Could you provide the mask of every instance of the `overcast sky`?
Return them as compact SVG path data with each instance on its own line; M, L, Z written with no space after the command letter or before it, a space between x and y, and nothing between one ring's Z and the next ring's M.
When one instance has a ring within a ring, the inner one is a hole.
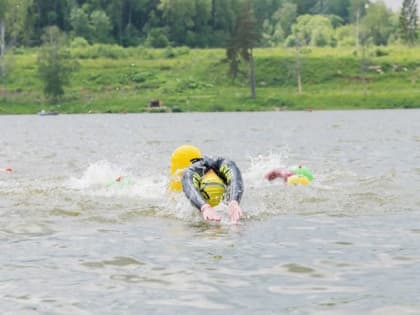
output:
M401 8L403 0L382 0L385 4L394 10L397 11ZM417 1L419 8L420 10L420 1ZM380 0L374 0L374 2L378 1Z
M399 10L402 4L403 0L383 0L383 2L384 2L390 7L394 10Z

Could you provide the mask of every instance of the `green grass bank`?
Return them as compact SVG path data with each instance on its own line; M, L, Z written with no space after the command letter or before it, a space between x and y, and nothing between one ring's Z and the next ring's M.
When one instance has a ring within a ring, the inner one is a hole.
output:
M37 49L22 50L7 59L8 73L5 85L0 86L0 114L34 114L42 109L64 113L99 113L140 112L150 111L149 104L151 100L160 100L162 106L152 111L165 111L183 112L192 111L245 111L359 109L404 108L420 108L420 48L388 47L369 48L366 77L363 81L361 59L352 48L309 48L301 55L303 91L300 95L297 91L295 50L289 49L258 49L254 51L256 70L256 99L251 99L245 66L242 75L234 81L228 76L228 66L223 49L206 49L198 50L181 47L158 50L141 48L122 48L117 46L95 45L87 47L71 49L71 56L79 61L80 69L72 75L71 84L66 89L65 96L56 104L49 103L43 95L41 82L37 75Z

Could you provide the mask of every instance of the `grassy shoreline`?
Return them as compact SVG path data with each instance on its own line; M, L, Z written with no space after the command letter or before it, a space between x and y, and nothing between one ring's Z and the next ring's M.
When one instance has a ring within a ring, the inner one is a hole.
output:
M256 49L254 53L256 65L257 96L254 100L249 97L249 88L245 75L233 82L228 76L224 49L189 49L184 47L159 50L98 45L71 49L71 56L80 62L80 70L74 74L64 97L58 104L49 104L42 94L42 84L36 74L37 49L23 51L13 56L5 90L0 85L0 114L34 114L42 109L64 113L127 113L172 111L176 112L203 111L245 111L357 109L408 108L420 108L420 48L388 47L371 47L365 86L363 83L361 69L361 59L349 48L309 48L302 56L303 94L297 94L294 51L286 49ZM150 111L149 102L157 99L162 102L162 107Z

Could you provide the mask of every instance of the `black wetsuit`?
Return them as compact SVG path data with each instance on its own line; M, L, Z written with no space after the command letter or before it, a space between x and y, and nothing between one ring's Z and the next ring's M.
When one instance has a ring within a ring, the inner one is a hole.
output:
M205 156L205 157L198 159L186 170L184 172L182 179L182 184L184 193L194 206L199 209L205 204L207 203L200 192L200 182L203 175L211 169L221 178L227 187L225 199L226 201L237 200L239 203L243 193L243 183L241 173L235 162L220 157L216 158L211 158Z

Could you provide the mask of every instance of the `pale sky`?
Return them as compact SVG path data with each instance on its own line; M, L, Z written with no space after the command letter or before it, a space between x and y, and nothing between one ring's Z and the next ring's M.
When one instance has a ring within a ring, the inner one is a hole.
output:
M395 11L397 11L401 8L403 0L382 0L384 3ZM420 10L420 1L417 1L419 8ZM373 0L373 2L376 2L380 0L378 0Z
M403 0L383 0L383 3L384 1L386 5L390 7L394 10L399 10L401 7Z

